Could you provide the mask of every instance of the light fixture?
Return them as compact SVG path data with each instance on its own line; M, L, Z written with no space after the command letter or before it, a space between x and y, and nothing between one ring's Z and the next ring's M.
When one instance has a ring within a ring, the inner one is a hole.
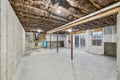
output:
M71 29L67 29L66 31L71 32L72 30Z
M36 30L39 32L42 32L42 30L40 29Z
M61 10L59 8L57 11L57 14L60 14L61 12Z
M62 7L58 6L56 9L55 14L60 15L64 14L63 13L63 11Z
M60 6L58 6L55 11L55 14L62 17L68 17L69 15L68 10Z

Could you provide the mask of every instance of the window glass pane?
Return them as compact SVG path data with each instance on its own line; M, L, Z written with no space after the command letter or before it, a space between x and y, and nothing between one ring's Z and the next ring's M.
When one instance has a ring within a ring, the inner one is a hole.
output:
M71 43L71 39L70 38L72 37L68 36L68 43Z
M95 46L101 46L102 44L102 31L97 31L99 32L92 32L92 36L91 34L92 40L92 45Z
M81 43L80 41L80 44L83 48L85 45L85 39L80 39Z
M81 33L83 34L80 34L80 45L81 47L85 47L85 33Z
M101 46L102 44L102 40L100 39L95 39L97 40L92 40L92 45L97 46Z
M92 32L92 38L102 38L102 31L98 31L100 32Z
M75 47L79 47L79 35L75 35Z
M102 40L97 40L97 46L101 46L102 44Z
M101 31L97 33L97 38L102 38L102 31Z
M92 38L96 38L97 37L97 33L96 32L92 32Z
M92 40L92 45L96 46L96 40Z

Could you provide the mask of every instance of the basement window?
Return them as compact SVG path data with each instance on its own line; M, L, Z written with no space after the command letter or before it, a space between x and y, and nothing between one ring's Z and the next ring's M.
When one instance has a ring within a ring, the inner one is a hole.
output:
M75 37L75 47L77 48L81 47L85 47L85 33L79 33L81 34L76 34Z
M79 35L75 35L75 47L78 48L79 46Z
M85 47L85 33L81 33L83 34L80 34L80 45L81 47Z
M102 44L102 30L98 31L93 31L91 35L92 45L95 46L101 46Z

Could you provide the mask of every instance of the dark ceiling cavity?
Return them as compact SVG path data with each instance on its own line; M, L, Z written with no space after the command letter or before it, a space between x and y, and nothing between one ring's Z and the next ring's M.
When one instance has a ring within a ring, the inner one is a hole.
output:
M59 5L57 6L60 6L64 8L69 9L71 6L69 2L65 0L51 0L52 5L57 4Z

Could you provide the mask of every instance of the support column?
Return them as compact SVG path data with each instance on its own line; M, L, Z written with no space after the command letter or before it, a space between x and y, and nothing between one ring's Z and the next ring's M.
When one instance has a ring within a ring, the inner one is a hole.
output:
M117 80L120 80L120 10L119 13L117 15Z
M73 28L71 28L71 60L73 60Z
M50 35L50 50L51 48L51 33Z
M57 33L57 54L58 52L58 31Z

